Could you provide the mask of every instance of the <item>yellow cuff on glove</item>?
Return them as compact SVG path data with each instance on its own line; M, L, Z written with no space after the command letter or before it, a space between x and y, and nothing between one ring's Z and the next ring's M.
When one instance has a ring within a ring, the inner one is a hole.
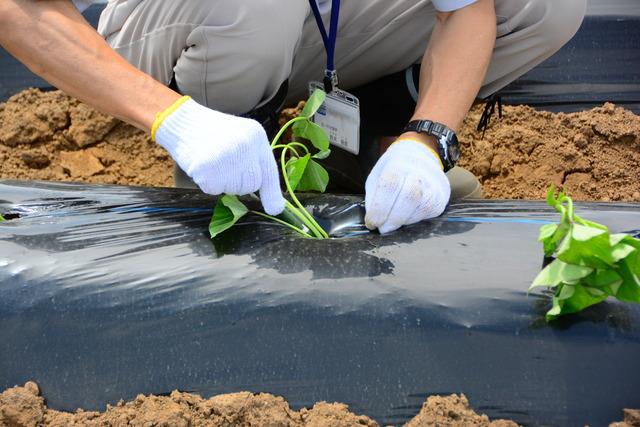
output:
M427 145L419 141L412 139L406 138L402 138L404 139L399 139L392 143L391 145L393 145L399 142L404 141L409 141L422 146L429 150L435 157L438 161L442 170L444 171L444 165L440 156L434 149Z
M159 128L166 118L177 110L181 106L186 102L192 98L189 96L183 96L166 109L163 111L157 114L151 129L151 137L153 141L156 141L156 134Z

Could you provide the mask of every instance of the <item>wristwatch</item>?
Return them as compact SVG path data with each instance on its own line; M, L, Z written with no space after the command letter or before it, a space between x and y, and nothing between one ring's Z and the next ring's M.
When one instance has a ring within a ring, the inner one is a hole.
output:
M410 122L404 127L403 132L413 132L422 133L436 137L438 144L438 153L443 164L445 172L453 168L460 157L460 151L459 144L455 131L440 123L427 120L415 120Z

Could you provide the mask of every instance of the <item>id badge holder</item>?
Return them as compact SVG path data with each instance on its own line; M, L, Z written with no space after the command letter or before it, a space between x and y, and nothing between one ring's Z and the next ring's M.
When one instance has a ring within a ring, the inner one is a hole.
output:
M336 87L331 93L327 94L324 102L313 117L313 121L325 130L329 136L330 143L353 154L359 154L360 109L358 98L351 94ZM324 84L320 82L314 81L309 83L309 95L316 89L324 90Z

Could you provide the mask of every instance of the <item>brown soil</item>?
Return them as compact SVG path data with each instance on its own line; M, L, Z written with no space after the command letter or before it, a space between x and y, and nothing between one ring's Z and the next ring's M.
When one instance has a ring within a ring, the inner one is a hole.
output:
M610 427L640 427L640 410L624 409L624 421L611 424Z
M484 138L474 129L482 110L478 107L471 112L459 134L463 147L463 157L459 164L475 173L483 184L485 195L490 198L515 198L542 199L549 184L563 185L576 200L593 200L640 201L640 116L610 104L589 111L571 114L556 114L536 111L525 106L505 107L503 120L494 119ZM42 92L32 89L16 95L0 107L0 178L34 179L159 186L172 186L172 162L168 154L141 131L95 111L60 92Z
M0 178L46 180L160 186L172 186L172 160L164 149L150 140L144 133L115 119L99 113L74 99L58 91L47 92L31 89L17 94L0 106Z
M190 426L194 427L243 426L332 427L379 426L376 422L365 416L352 414L344 404L319 402L311 409L292 410L283 398L267 394L255 394L244 392L216 396L206 400L197 395L175 391L164 397L139 395L135 400L128 402L120 401L114 406L108 405L105 413L79 410L72 414L48 409L37 385L28 381L24 386L11 388L0 394L0 426L14 427L59 426L165 426L170 427ZM492 422L484 415L478 415L471 409L465 396L452 395L448 397L430 397L416 417L406 425L410 427L435 426L476 426L505 427L518 426L514 422L502 420Z
M550 183L563 186L572 197L579 200L626 201L640 201L640 116L609 103L603 106L589 111L571 114L540 112L524 106L505 107L504 117L490 126L484 138L471 126L478 123L481 109L477 108L470 113L460 134L464 156L459 165L469 169L481 180L486 198L514 198L535 199L544 198L545 192Z
M292 410L283 398L264 393L258 394L244 392L220 395L206 400L197 395L175 391L168 396L150 396L140 395L130 402L119 401L115 406L108 405L104 412L86 411L79 409L74 413L62 412L48 409L37 385L33 382L28 382L23 386L17 386L0 393L0 427L31 427L44 426L55 427L72 426L105 427L109 426L204 427L243 426L331 427L378 426L376 422L363 415L356 415L350 412L346 404L319 402L310 409ZM465 395L430 396L417 415L404 426L409 427L518 427L515 422L507 420L491 420L485 415L479 415L470 408ZM611 424L610 427L640 427L640 411L624 409L624 421Z

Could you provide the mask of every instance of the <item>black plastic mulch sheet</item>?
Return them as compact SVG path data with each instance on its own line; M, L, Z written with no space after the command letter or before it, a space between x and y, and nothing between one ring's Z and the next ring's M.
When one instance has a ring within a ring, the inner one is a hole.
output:
M606 102L613 102L640 115L640 12L640 1L632 0L628 6L629 12L635 7L635 14L624 16L587 16L575 37L557 53L535 68L499 92L507 104L524 104L545 110L569 112L585 110Z
M165 394L175 388L207 395L243 390L283 395L295 408L322 400L347 402L356 413L367 414L383 424L400 424L415 415L427 395L466 392L475 409L492 417L506 417L528 425L604 425L619 418L624 407L640 407L640 306L609 301L548 326L543 319L550 301L546 294L525 292L542 265L542 250L536 240L540 226L557 218L542 202L482 201L452 204L443 217L404 228L387 236L363 231L361 197L324 195L305 199L313 213L340 238L324 241L301 238L282 227L252 216L212 242L206 234L214 199L186 190L0 181L0 211L13 219L0 224L0 390L32 379L39 383L50 407L57 409L104 409L104 405L145 393ZM577 211L586 218L607 224L613 231L635 232L640 228L639 204L579 204Z

